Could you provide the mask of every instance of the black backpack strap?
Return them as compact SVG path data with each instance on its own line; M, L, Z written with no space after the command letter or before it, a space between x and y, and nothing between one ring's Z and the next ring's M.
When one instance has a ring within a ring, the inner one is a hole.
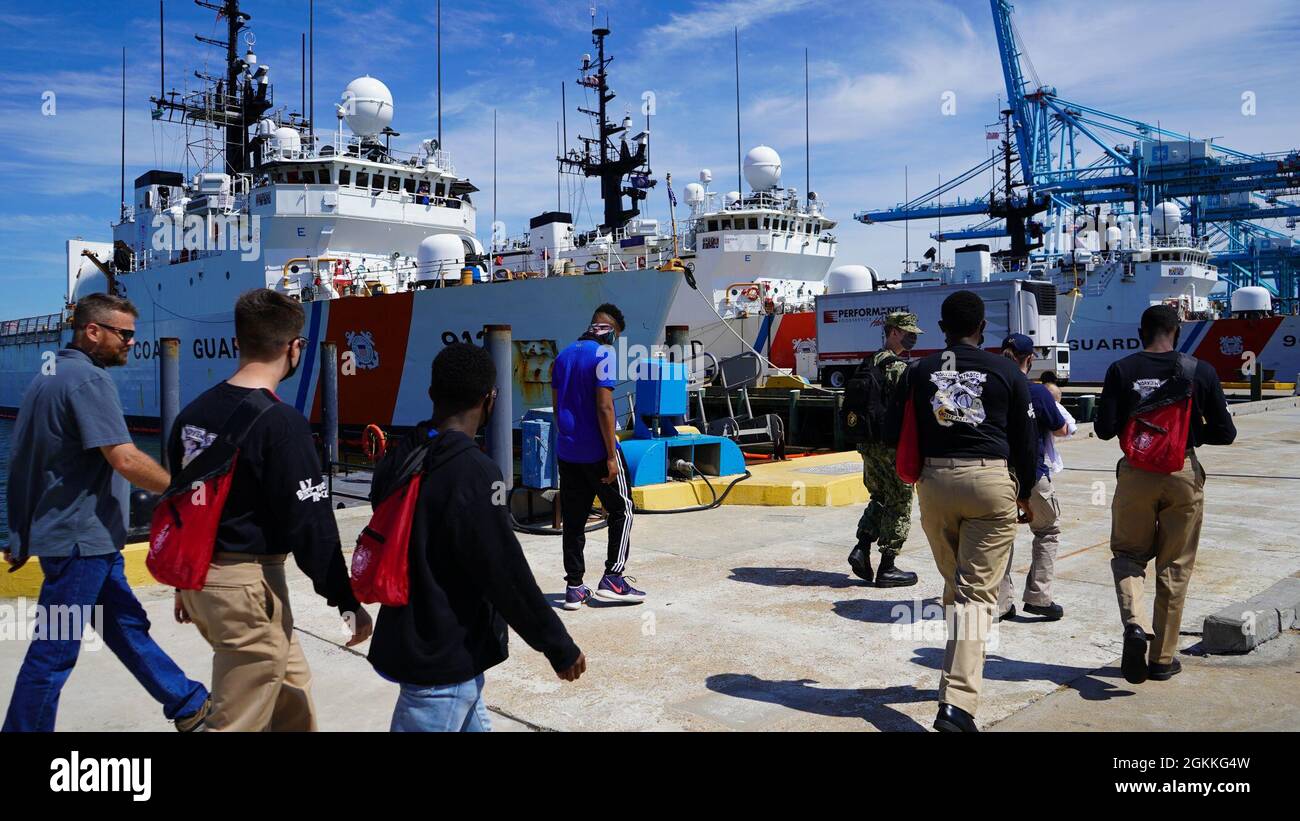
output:
M1178 375L1190 384L1194 384L1196 371L1198 366L1198 360L1194 357L1185 353L1180 353L1178 357Z
M219 436L235 447L241 446L244 440L258 419L279 402L264 389L259 388L251 391L238 405L222 427Z

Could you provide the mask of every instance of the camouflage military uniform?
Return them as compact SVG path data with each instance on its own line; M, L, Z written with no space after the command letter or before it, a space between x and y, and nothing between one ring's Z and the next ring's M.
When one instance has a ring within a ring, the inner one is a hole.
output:
M909 533L913 491L913 486L902 482L897 475L895 467L895 449L880 443L868 442L857 446L863 458L863 480L870 494L870 500L858 523L857 536L860 545L878 544L882 555L897 556ZM891 399L907 367L906 361L897 360L884 367L886 378L886 398ZM872 357L872 365L878 365L892 354L887 350L881 350Z

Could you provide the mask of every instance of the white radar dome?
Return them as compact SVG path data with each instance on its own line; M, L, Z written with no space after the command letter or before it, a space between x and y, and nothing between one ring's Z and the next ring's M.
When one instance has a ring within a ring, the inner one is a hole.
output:
M1179 207L1176 203L1165 201L1157 205L1151 218L1152 230L1156 235L1169 235L1178 233L1181 223L1181 212Z
M769 146L761 145L750 150L746 155L743 162L744 177L754 191L763 191L779 187L781 175L781 160L777 152Z
M349 127L355 135L362 137L375 137L391 124L393 117L393 99L390 91L384 83L367 75L356 79L349 83L343 94L340 108Z
M1252 311L1272 312L1272 301L1270 293L1266 288L1258 286L1247 286L1236 289L1231 296L1231 309L1233 313Z
M276 151L287 157L301 148L301 137L297 130L286 126L276 128L271 138Z
M726 195L726 205L738 204L741 200L741 195L739 191L729 191Z
M465 258L464 246L459 236L452 234L434 234L423 239L417 249L417 280L422 282L431 281L441 278L459 278L461 270L464 266Z
M702 169L699 173L699 182L706 184L711 183L713 176L710 169Z
M838 266L830 270L826 276L825 283L826 293L831 294L861 292L872 290L875 274L873 270L867 266L850 264Z
M705 189L703 185L697 182L693 182L686 185L684 196L687 203L693 205L703 202L705 198Z

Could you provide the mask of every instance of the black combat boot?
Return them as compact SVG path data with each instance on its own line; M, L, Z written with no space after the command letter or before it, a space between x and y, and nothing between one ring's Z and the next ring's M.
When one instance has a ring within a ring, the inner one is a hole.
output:
M870 558L870 542L865 543L859 542L848 556L848 561L854 574L869 584L873 583L874 576Z
M881 554L880 566L875 576L875 585L882 588L912 586L917 583L918 578L915 572L901 570L895 567L893 554Z

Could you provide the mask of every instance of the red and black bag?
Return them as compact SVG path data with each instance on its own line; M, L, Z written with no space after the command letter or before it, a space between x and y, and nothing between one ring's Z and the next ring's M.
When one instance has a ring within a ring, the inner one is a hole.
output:
M1175 473L1183 468L1190 434L1196 360L1187 354L1179 354L1176 375L1139 402L1125 424L1120 436L1120 444L1129 464L1134 468L1157 473Z
M203 587L212 558L222 511L229 493L242 442L259 417L279 402L270 392L259 389L250 392L234 410L214 441L173 477L172 484L158 501L152 516L149 551L145 562L152 575L161 583L180 589L197 590Z
M384 496L374 502L372 517L358 537L351 564L351 586L359 602L404 607L409 601L409 552L412 527L430 446L427 439L405 456Z

